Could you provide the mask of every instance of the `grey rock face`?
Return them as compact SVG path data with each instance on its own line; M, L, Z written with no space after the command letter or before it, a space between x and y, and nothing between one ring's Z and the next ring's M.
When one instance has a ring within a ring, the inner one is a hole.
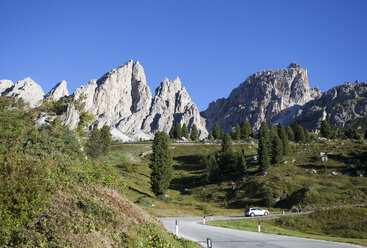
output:
M143 131L149 132L164 131L168 133L174 123L186 124L190 130L194 123L199 131L199 138L205 138L208 134L208 133L205 127L205 121L200 116L199 111L196 106L192 101L185 88L181 88L181 80L177 77L174 81L170 81L166 77L156 90L156 94L153 100L152 106L149 114L145 120L142 127Z
M98 122L98 128L107 125L115 129L114 134L115 138L123 137L126 142L127 137L135 139L147 139L152 137L151 134L157 131L164 131L168 132L174 122L186 123L190 127L196 123L201 137L207 136L207 132L203 121L196 106L192 101L185 89L181 87L181 81L177 78L172 82L165 78L157 89L155 98L152 100L150 88L147 86L146 79L143 67L138 62L129 61L123 65L108 72L98 80L92 80L86 85L75 90L72 97L77 100L80 99L85 103L85 108L95 115Z
M361 83L357 82L353 84L347 83L334 87L321 95L322 96L304 105L302 109L298 110L294 118L305 128L312 129L319 127L323 119L325 119L331 124L337 126L344 126L348 121L358 117L362 117L367 115L367 82Z
M66 114L65 112L65 117L62 124L65 126L66 126L71 130L73 130L77 128L78 126L80 115L79 111L76 109L74 105L70 104L68 104Z
M10 80L9 80L3 79L5 80L0 80L0 97L4 91L5 92L8 89L12 87L14 85L12 81Z
M206 111L202 112L202 116L207 119L207 129L211 130L214 124L218 123L222 129L229 132L234 125L246 119L250 122L253 130L257 130L263 121L268 122L277 120L280 113L285 110L292 111L292 108L299 108L306 103L322 94L318 89L310 89L307 74L307 70L300 68L298 64L292 63L287 69L271 70L266 70L258 72L248 77L245 82L233 90L227 99L223 98L211 103Z
M81 101L86 105L84 106L86 110L92 111L94 104L93 99L97 85L97 80L95 79L91 80L87 83L87 84L76 89L71 97L78 101Z
M69 96L69 93L67 89L67 82L64 80L60 82L53 88L51 90L46 96L45 98L49 100L54 99L52 100L59 101L61 98Z
M57 116L55 115L51 115L45 112L41 112L38 117L35 121L35 126L49 125Z
M12 87L8 88L3 94L7 96L13 96L11 97L21 98L26 102L30 103L30 107L34 107L39 106L44 97L44 93L41 87L30 78L28 77L24 79L15 83Z

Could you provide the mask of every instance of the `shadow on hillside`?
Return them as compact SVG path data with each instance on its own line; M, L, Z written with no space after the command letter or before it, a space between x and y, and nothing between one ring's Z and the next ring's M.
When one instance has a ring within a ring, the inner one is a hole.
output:
M326 168L329 169L340 169L346 166L327 165L326 166L324 165L308 164L304 164L302 165L297 165L299 166L306 169L311 169L322 170Z
M202 156L200 155L189 155L185 156L178 156L174 157L174 160L185 163L186 164L200 164L201 162Z
M152 195L146 193L136 189L129 186L129 190L131 190L140 194L144 195L148 197L152 197Z
M175 190L184 190L185 188L190 189L204 185L201 174L200 176L194 175L190 175L192 176L185 176L178 178L173 178L172 180L169 188Z

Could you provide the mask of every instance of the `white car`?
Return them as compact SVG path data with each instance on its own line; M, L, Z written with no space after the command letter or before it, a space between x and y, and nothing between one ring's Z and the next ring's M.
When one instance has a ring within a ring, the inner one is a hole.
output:
M269 211L258 207L252 207L254 208L249 208L245 209L244 215L247 216L252 216L250 217L259 216L261 215L265 216L269 215Z

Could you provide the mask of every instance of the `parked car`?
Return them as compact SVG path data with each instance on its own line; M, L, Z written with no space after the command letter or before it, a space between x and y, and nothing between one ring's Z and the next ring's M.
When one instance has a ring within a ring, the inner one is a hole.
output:
M269 211L258 207L252 207L254 208L249 208L245 209L244 215L246 216L250 216L252 217L262 215L266 216L269 215Z

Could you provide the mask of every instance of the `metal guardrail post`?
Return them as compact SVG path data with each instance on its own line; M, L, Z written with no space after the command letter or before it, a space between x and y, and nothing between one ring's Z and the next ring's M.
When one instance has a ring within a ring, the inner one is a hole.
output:
M175 235L178 236L178 220L176 220L175 223Z
M212 248L212 240L209 238L207 238L207 248Z

